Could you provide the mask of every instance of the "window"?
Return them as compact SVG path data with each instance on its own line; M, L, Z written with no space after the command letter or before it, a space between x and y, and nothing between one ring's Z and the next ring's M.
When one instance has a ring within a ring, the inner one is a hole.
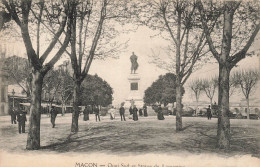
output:
M6 102L5 93L5 88L6 87L2 86L1 91L1 102Z
M138 83L131 83L131 90L138 90Z

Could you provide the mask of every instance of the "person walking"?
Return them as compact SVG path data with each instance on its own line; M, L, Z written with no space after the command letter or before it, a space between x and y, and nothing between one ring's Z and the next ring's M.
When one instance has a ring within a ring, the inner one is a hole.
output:
M133 119L133 112L134 106L132 104L129 109L129 119Z
M139 111L139 115L140 117L143 116L142 109L140 107Z
M88 106L84 108L83 113L84 114L83 121L88 121L89 119L89 114L91 110L91 106L89 104Z
M129 114L132 115L133 114L133 110L134 106L130 106L129 110Z
M138 120L138 113L137 115L138 110L136 106L137 105L134 105L133 110L133 120L136 121Z
M158 120L164 120L165 119L162 111L161 105L159 105L157 109L157 116Z
M143 107L144 117L148 117L147 108L147 107L145 103Z
M21 135L21 131L23 133L25 133L25 122L27 122L26 113L25 111L22 111L18 109L17 119L18 123L18 130Z
M99 122L100 120L99 110L98 106L94 106L94 111L96 119L96 123L98 118Z
M51 113L51 118L52 128L56 127L55 126L55 123L56 117L58 113L54 106L52 106L51 108L50 115Z
M115 114L116 110L115 110L114 106L111 105L111 107L108 111L109 115L110 113L110 118L111 120L115 119Z
M207 109L207 116L208 120L211 120L212 115L211 110L210 104Z
M121 106L119 109L121 120L122 122L123 120L126 121L125 118L125 114L124 101L123 103L122 101Z

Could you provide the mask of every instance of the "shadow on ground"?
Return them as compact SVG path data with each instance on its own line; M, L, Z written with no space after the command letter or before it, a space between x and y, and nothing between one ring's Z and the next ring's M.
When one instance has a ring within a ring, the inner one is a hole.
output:
M188 152L193 154L210 153L216 154L223 156L243 155L248 154L256 157L260 157L259 147L260 145L260 128L259 130L260 121L238 120L232 120L231 125L231 149L227 152L216 148L217 119L213 119L209 121L205 118L183 118L183 123L184 129L180 132L176 133L175 128L175 118L171 116L166 117L165 121L158 121L155 116L146 118L142 117L136 122L128 119L126 122L122 122L118 119L112 121L108 118L104 117L101 122L95 122L93 118L89 121L85 122L80 119L79 124L79 133L70 133L71 116L66 117L57 117L57 124L55 128L51 128L49 118L42 118L41 129L41 149L36 153L46 153L51 151L61 153L69 152L102 153L120 155L131 155L152 153L165 154L174 154L182 152ZM17 125L10 125L9 121L2 121L0 128L0 148L12 152L25 152L27 133L23 134L18 134L17 129Z
M131 154L154 153L174 154L181 151L185 151L196 154L205 153L217 153L226 156L250 154L257 157L260 157L259 150L259 137L257 140L257 136L254 136L255 132L254 128L233 127L231 132L232 136L231 145L231 150L229 151L220 150L216 148L216 139L217 125L213 123L205 125L204 123L194 122L186 123L186 125L181 132L175 133L175 124L169 121L146 121L144 122L129 122L125 123L121 122L106 123L102 125L96 123L89 131L88 127L81 129L78 133L70 134L61 142L48 143L46 146L42 147L42 150L50 151L65 152L104 152L110 154Z

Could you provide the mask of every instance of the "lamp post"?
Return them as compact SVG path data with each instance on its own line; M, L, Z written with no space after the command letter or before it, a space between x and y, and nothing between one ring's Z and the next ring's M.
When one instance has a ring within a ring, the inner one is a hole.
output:
M14 98L15 92L13 88L12 92L13 98L13 112L14 110Z

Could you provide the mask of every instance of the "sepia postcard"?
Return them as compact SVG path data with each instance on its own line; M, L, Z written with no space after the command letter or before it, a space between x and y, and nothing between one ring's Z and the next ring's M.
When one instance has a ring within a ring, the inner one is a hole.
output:
M260 2L256 0L230 1L195 0L57 0L53 1L39 0L35 1L27 0L16 1L10 0L0 0L0 167L7 167L168 167L258 167L260 163L260 52Z

